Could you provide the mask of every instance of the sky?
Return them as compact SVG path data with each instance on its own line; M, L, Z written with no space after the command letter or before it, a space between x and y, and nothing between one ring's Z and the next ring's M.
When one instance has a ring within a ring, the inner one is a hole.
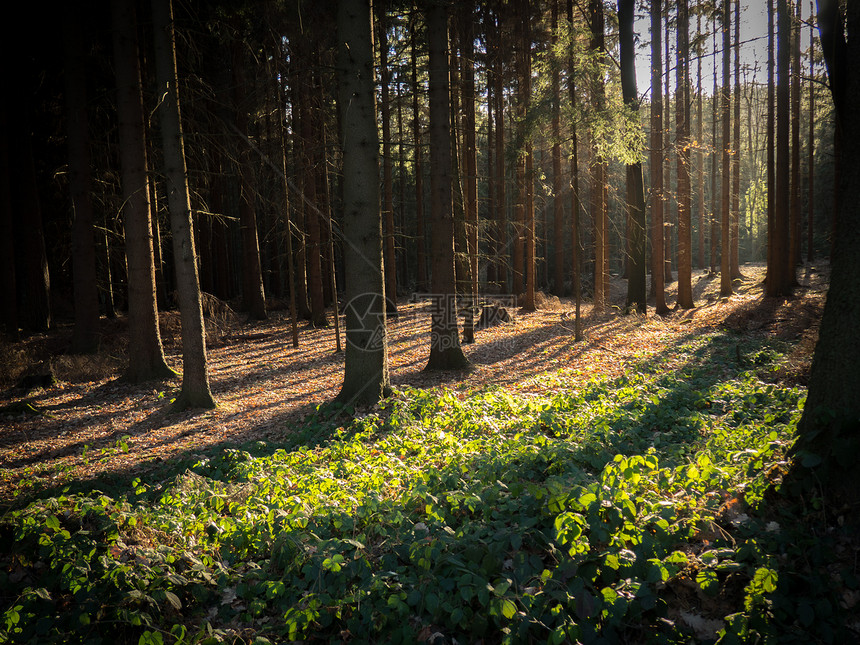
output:
M752 82L753 76L757 82L766 82L767 50L767 2L742 0L740 34L741 44L741 67L748 67L747 78ZM650 91L650 19L646 12L637 15L635 30L638 35L640 46L637 50L637 86L640 96L648 96ZM706 55L702 61L702 77L703 91L709 95L713 87L713 40L709 35L706 46ZM801 33L801 50L805 51L809 47L808 27L804 26ZM805 0L802 7L802 16L804 20L808 18L810 9L808 0ZM695 84L697 65L696 60L692 60L690 69L691 79ZM691 40L696 31L696 16L690 16ZM674 61L675 53L674 48L676 37L673 32L670 41L671 51L670 55ZM721 59L718 54L717 61L718 83L721 72ZM710 34L711 25L702 24L702 31ZM722 50L722 37L718 36L718 51ZM674 74L672 74L672 87L674 88ZM757 72L753 69L758 62Z

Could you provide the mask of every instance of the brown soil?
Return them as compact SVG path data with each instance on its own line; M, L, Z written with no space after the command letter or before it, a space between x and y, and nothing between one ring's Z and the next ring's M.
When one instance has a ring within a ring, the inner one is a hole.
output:
M51 334L32 336L17 344L0 343L0 385L8 388L0 401L0 505L33 491L112 472L145 476L157 464L182 457L192 457L216 445L229 446L256 440L277 442L289 436L299 419L338 394L342 377L344 355L335 353L334 329L300 328L300 348L291 348L289 315L277 310L264 322L211 330L209 356L211 383L218 409L167 414L168 403L178 392L179 382L131 385L118 380L125 358L124 320L102 320L102 351L94 357L76 357L63 354L71 336L68 327ZM568 299L546 298L546 307L530 314L515 311L514 321L475 332L477 342L464 348L475 369L462 373L424 373L429 351L429 314L426 303L399 303L400 316L388 329L391 376L394 387L478 387L492 383L521 391L541 391L535 376L566 366L583 380L598 374L617 375L629 364L657 354L685 335L726 327L741 332L789 341L795 348L780 377L793 383L805 384L826 290L827 265L817 265L800 276L801 285L792 298L778 301L762 298L763 266L744 265L745 279L736 283L736 294L728 299L718 298L719 278L697 271L693 279L697 308L688 311L676 310L666 317L622 315L626 282L617 278L612 281L613 307L605 313L594 312L590 304L582 305L584 340L576 344L573 338L573 303ZM168 364L181 369L178 315L167 311L161 319ZM50 365L59 382L55 386L26 393L12 387L24 373ZM128 453L116 449L124 436L130 437ZM673 303L675 283L667 287L667 300Z

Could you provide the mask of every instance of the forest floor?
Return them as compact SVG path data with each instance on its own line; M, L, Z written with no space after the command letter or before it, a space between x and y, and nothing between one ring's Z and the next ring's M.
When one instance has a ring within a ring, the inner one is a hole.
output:
M103 320L103 351L95 357L73 357L62 353L71 338L69 326L47 335L31 336L19 344L0 344L0 387L8 388L0 396L0 505L18 505L40 491L114 475L145 477L168 463L194 460L212 448L234 446L258 440L276 443L290 434L301 418L338 395L343 375L343 354L335 354L334 328L314 329L302 323L298 349L291 346L289 313L275 310L266 322L238 324L222 332L209 349L210 384L219 406L214 410L168 413L168 402L178 394L179 381L131 385L118 380L124 359L124 320ZM525 393L543 388L537 376L563 366L584 380L597 375L617 376L627 366L666 352L680 338L719 329L786 341L794 348L776 380L805 385L824 301L829 267L823 262L799 271L800 284L793 297L779 301L763 298L764 266L743 265L744 279L735 282L735 296L719 298L719 278L697 270L693 277L696 309L674 310L666 317L623 315L626 281L614 277L611 287L613 306L605 313L594 312L588 302L582 306L583 341L574 343L574 302L549 296L536 313L513 311L514 321L476 332L476 343L463 347L474 368L466 373L424 373L429 353L430 323L428 305L400 300L398 318L390 323L388 334L391 381L394 387L445 387L468 390L492 384ZM169 365L181 370L178 313L162 313L162 334ZM22 376L49 364L59 381L53 386L28 392L13 387ZM667 302L674 304L676 282L667 286Z

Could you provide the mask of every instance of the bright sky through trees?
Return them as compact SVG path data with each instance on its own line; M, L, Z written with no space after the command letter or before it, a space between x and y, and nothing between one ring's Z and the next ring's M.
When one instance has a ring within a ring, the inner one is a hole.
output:
M766 81L767 41L767 3L743 1L741 7L741 65L748 70L746 80L752 83L754 72L756 82L762 83ZM637 54L637 86L640 96L647 97L650 92L650 57L649 53L650 41L649 20L647 12L640 9L637 15L635 29L638 41ZM713 41L710 35L712 25L710 21L703 19L702 32L708 35L706 39L702 72L703 92L707 95L712 85L713 73L711 55L713 51ZM808 29L804 27L801 31L801 50L805 51L809 46ZM691 45L696 31L696 16L690 13ZM802 14L804 21L808 20L809 4L803 1ZM676 33L670 32L670 44L673 61ZM696 62L695 55L691 53L691 66L694 74ZM721 39L718 39L718 48L721 48Z

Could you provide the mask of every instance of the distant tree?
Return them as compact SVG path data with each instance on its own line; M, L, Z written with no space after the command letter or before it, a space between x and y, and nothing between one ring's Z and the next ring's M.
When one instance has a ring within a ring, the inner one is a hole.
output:
M118 138L120 158L129 288L128 305L129 364L125 376L133 382L177 377L165 362L158 323L155 292L155 282L146 152L144 141L144 126L138 53L137 29L134 2L130 0L118 0L112 4L114 63L117 87L117 106L119 118Z
M242 305L252 319L263 320L267 318L266 305L262 275L253 178L252 148L242 139L248 135L249 113L249 99L245 74L244 45L238 38L232 44L231 54L235 127L240 139L236 141L237 159L237 168L240 192L239 201L239 213L242 243L241 263L242 269Z
M801 262L801 161L800 128L801 92L801 61L800 54L801 8L802 0L793 0L793 14L790 19L791 23L790 57L791 61L790 102L791 169L789 215L789 261L791 265L791 272L792 286L797 285L795 266Z
M418 291L425 291L428 287L424 200L423 144L419 95L417 40L416 35L418 28L417 19L414 19L410 33L410 54L412 93L412 126L414 145L414 157L416 237L417 287ZM417 11L413 11L413 16L418 16Z
M591 212L594 225L595 262L594 281L594 308L599 311L609 305L609 235L607 201L606 197L607 185L606 181L608 165L593 140L592 148L591 189ZM598 63L598 69L602 70L606 52L605 45L605 18L602 0L589 0L589 17L591 28L590 48ZM593 108L603 118L606 103L603 73L596 71L593 75L590 91Z
M831 509L856 526L860 501L860 471L856 466L860 457L860 386L860 338L856 328L860 315L860 202L860 145L845 145L843 149L840 208L836 220L830 284L810 374L808 394L802 416L798 425L798 438L792 450L795 460L787 481L800 480L805 491L822 492ZM847 40L838 0L818 0L818 26L836 114L846 142L860 142L860 115L855 108L860 102L860 3L850 2L847 7Z
M733 106L733 120L732 156L731 165L732 170L731 205L731 228L730 269L732 280L743 278L739 267L740 211L740 135L741 123L740 118L741 94L740 71L740 0L735 0L734 41L733 47L734 53L734 90L732 98Z
M626 199L630 222L628 246L630 253L628 272L627 307L632 307L644 314L647 309L646 255L645 251L646 223L644 184L641 162L628 163L626 169ZM635 0L619 0L618 7L621 75L623 99L630 110L637 114L639 107L636 83L634 38L633 29L635 6Z
M580 214L582 206L580 198L579 185L578 140L578 131L576 121L571 121L570 126L570 194L572 262L572 276L575 307L575 317L574 338L576 342L582 340L581 308L581 267ZM576 62L575 51L575 28L573 8L573 0L568 0L566 10L569 32L571 36L571 41L568 48L567 73L568 77L568 92L571 108L575 110L577 106L577 95L575 79Z
M774 297L783 297L789 295L793 283L794 265L790 255L790 226L789 222L790 196L790 148L789 143L790 109L789 104L790 92L790 17L786 0L777 0L776 110L776 160L774 194L773 232L770 237L771 250L768 255L768 266L766 282L766 295Z
M561 158L561 122L560 71L559 66L554 60L551 67L551 90L552 112L551 118L552 190L553 207L554 271L553 292L559 296L564 295L564 273L565 259L563 239L564 225L563 180ZM553 52L557 48L559 37L559 11L558 0L552 0L551 7L551 41Z
M66 5L63 24L63 33L66 67L64 75L67 122L67 140L69 159L69 184L74 216L72 228L73 295L74 299L75 322L71 352L85 354L97 352L99 343L99 328L98 285L96 271L96 253L93 223L93 217L90 140L87 112L87 81L83 29L79 11L72 9L72 5Z
M177 288L180 311L183 357L182 388L172 407L175 411L190 408L214 408L215 402L210 391L205 341L205 332L198 275L196 251L181 121L175 46L172 0L152 0L152 7L155 60L159 94L162 98L158 111L161 127L168 204L170 215Z
M808 175L807 182L808 189L807 194L807 262L812 263L815 257L814 240L815 202L815 97L816 84L815 71L815 21L814 0L810 0L809 39L809 77L808 81L809 91L808 129L807 153L808 155L807 170Z
M722 141L721 204L721 268L720 295L724 297L732 295L733 291L730 257L730 200L731 178L731 156L730 127L731 123L730 100L731 25L731 0L723 0L723 20L722 24L723 42L722 65L722 86L720 98L722 114Z
M8 130L9 126L7 105L5 101L0 103L0 277L0 307L3 313L2 322L8 339L14 342L19 341L19 322L18 317L14 241L14 230L11 197L9 146Z
M430 179L432 234L431 239L432 273L431 289L433 293L430 355L426 369L459 369L468 367L469 363L460 346L456 313L456 285L454 271L454 223L452 199L451 110L449 95L448 34L447 4L442 0L431 0L427 7L427 36L429 45Z
M666 315L669 311L665 301L664 248L663 216L664 212L663 151L663 101L661 81L662 73L662 0L652 0L650 12L651 26L651 111L650 159L651 179L652 255L652 278L656 299L655 310L658 315Z
M692 241L691 202L689 118L690 108L689 57L689 9L687 0L679 0L677 20L676 75L676 148L677 172L678 236L678 306L684 309L694 308L691 277L692 273Z
M341 140L343 144L343 200L344 208L343 231L344 239L346 340L344 383L337 399L344 404L361 403L373 404L386 395L389 388L388 354L385 327L386 313L383 268L382 226L379 189L379 144L375 108L373 76L373 53L370 0L343 0L338 3L337 20L338 46L337 69Z
M379 115L381 123L382 164L384 245L384 268L387 302L387 313L391 316L397 316L396 241L393 189L393 160L391 150L390 77L388 27L387 9L389 4L388 0L376 0L373 7L376 19L379 55L379 81L380 85L379 102Z

